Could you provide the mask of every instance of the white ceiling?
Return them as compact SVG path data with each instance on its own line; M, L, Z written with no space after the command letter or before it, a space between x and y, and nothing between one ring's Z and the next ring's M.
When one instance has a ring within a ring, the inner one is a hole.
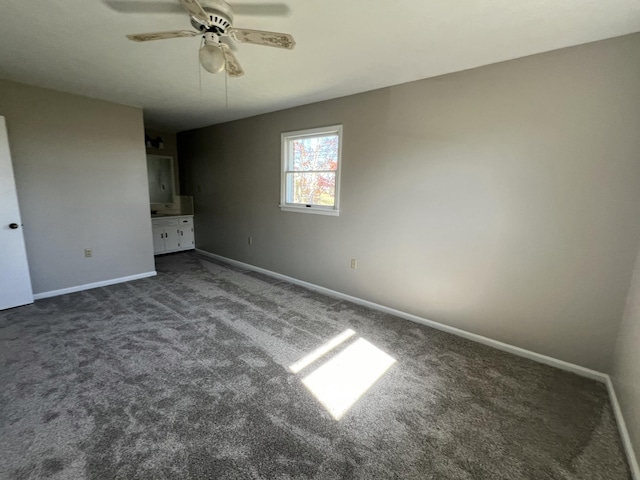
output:
M125 34L192 28L185 13L144 14L116 11L101 0L3 0L0 12L0 77L12 80L144 108L146 126L169 131L179 131L416 80L542 52L640 31L640 0L283 0L290 12L283 16L236 16L234 26L292 33L298 43L293 51L238 43L236 54L246 73L242 78L228 78L228 97L225 103L225 76L199 72L198 55L199 37L135 43L125 39ZM251 0L251 3L270 3L266 0ZM162 0L172 4L178 0Z

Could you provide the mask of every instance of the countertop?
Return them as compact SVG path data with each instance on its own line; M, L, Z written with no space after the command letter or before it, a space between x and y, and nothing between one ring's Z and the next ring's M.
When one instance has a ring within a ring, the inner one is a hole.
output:
M186 216L193 216L193 214L151 214L151 218L173 217Z

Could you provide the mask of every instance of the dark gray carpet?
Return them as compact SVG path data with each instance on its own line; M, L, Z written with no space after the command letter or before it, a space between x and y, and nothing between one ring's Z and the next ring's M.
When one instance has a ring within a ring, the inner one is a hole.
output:
M0 478L107 479L391 479L630 479L604 385L384 314L202 258L191 252L157 257L158 277L39 301L34 305L0 312ZM381 367L389 367L365 393L336 420L306 385L312 385L329 407ZM349 328L356 334L296 374L288 367ZM317 386L324 373L325 380L345 382L331 396Z

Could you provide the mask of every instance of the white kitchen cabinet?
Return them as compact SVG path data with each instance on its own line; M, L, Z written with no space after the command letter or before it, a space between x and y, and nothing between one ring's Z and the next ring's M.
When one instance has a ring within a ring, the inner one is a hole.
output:
M154 254L160 254L192 249L195 249L193 221L193 216L164 216L162 217L152 218Z
M164 235L164 227L160 226L152 226L153 236L153 242L154 254L161 253L165 251Z
M195 248L194 230L193 225L192 221L188 224L181 224L179 230L180 237L179 238L180 249L191 249Z

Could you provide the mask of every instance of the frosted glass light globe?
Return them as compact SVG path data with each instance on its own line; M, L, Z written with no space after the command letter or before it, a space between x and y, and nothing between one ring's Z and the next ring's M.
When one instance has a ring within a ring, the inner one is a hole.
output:
M200 63L204 69L213 74L219 73L225 69L225 59L221 48L212 44L205 44L199 51L199 57Z

